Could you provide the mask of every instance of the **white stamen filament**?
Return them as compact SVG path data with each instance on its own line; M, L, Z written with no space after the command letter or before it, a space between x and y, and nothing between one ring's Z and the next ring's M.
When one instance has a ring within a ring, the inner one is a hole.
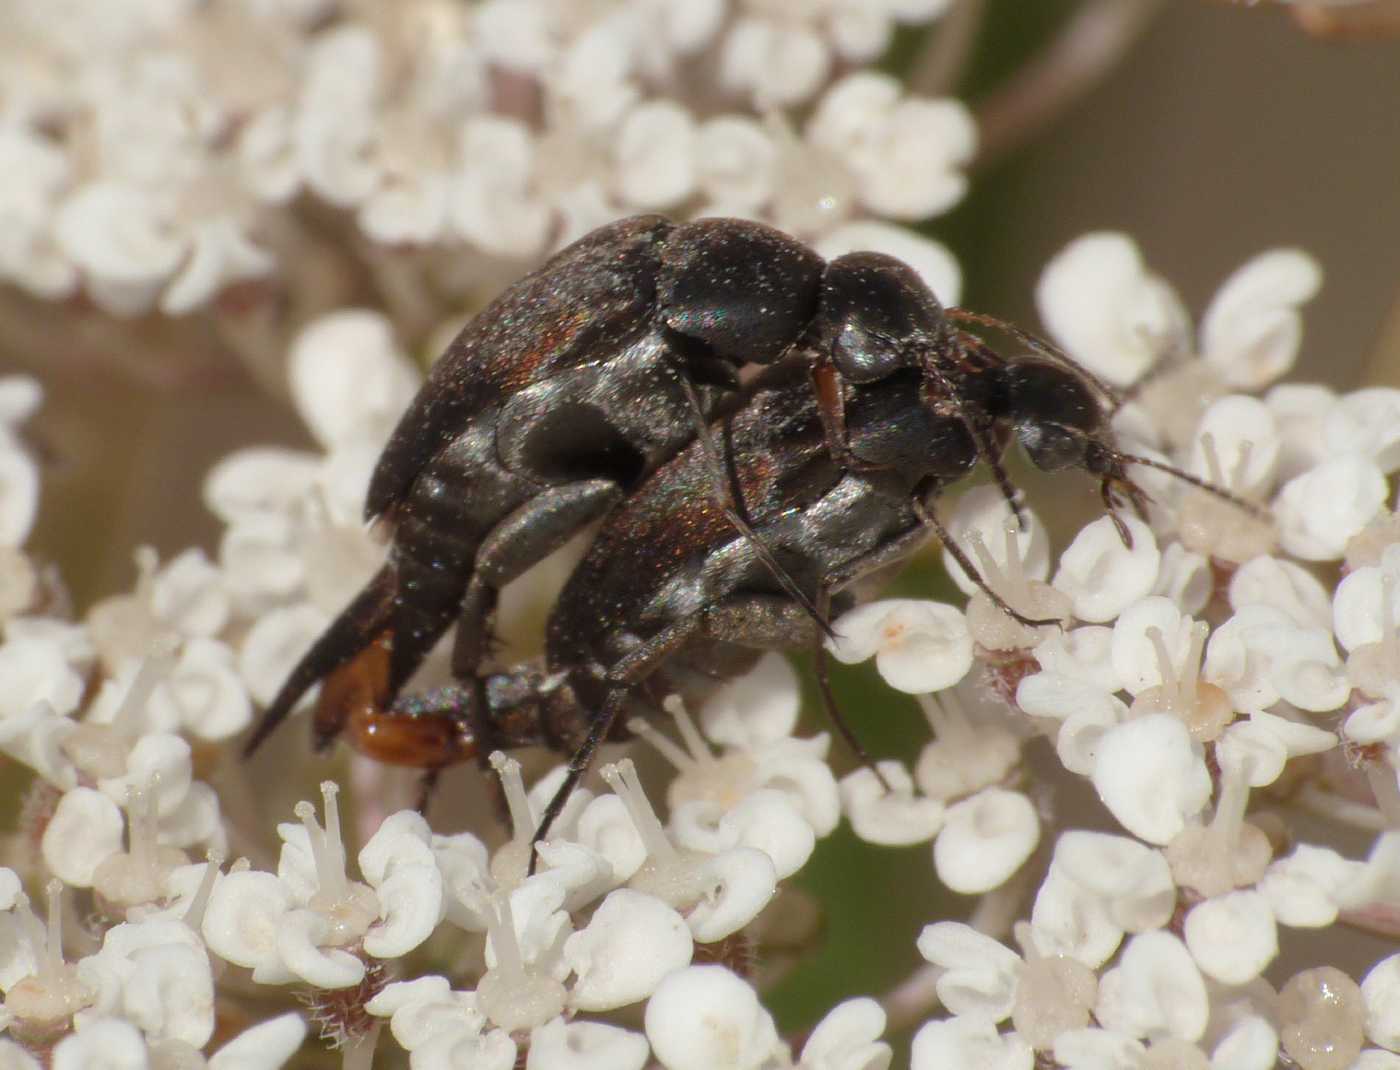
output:
M629 758L607 765L600 772L602 777L622 800L650 856L658 861L673 861L677 856L677 852L665 832L641 785L633 763Z
M495 751L489 757L490 764L500 778L512 824L512 839L518 843L529 842L533 837L538 826L530 807L520 764L517 760L510 758L501 751Z

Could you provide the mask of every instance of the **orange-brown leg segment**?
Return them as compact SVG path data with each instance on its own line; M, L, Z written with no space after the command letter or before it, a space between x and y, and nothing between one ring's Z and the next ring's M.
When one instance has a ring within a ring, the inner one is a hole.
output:
M452 709L428 710L387 706L391 663L392 641L383 636L325 678L315 713L314 728L318 747L324 747L341 734L361 753L386 764L432 770L474 758L478 747L467 717Z

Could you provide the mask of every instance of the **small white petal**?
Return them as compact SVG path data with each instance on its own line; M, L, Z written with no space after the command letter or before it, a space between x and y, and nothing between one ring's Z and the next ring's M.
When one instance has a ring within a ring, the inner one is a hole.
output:
M749 118L735 115L724 115L703 123L698 130L695 153L696 178L699 189L712 200L725 205L757 208L771 197L776 169L777 147L761 123Z
M1084 527L1060 557L1060 563L1052 582L1056 588L1071 596L1076 617L1091 622L1110 621L1131 604L1148 595L1156 582L1161 556L1151 530L1134 516L1122 517L1132 537L1132 548L1124 545L1109 517L1103 517Z
M707 875L713 882L710 893L691 910L686 919L694 938L701 943L711 943L732 934L752 921L776 893L777 876L773 863L765 853L757 849L740 847L714 857L708 864Z
M1040 839L1039 821L1030 800L1021 793L999 788L987 788L949 808L934 847L935 866L940 879L948 888L961 894L979 894L1000 886L1027 860Z
M1300 250L1278 249L1260 254L1241 267L1221 286L1201 320L1202 356L1220 371L1232 388L1256 391L1287 372L1292 365L1300 344L1302 329L1297 306L1311 300L1321 285L1321 269L1314 259Z
M1347 859L1330 849L1300 843L1288 857L1273 862L1258 885L1259 891L1265 895L1276 918L1282 924L1295 927L1323 928L1335 922L1346 889L1358 886L1364 874L1366 864Z
M1217 478L1206 460L1203 436L1209 435L1215 456L1228 485L1238 491L1262 492L1271 485L1281 451L1281 437L1274 414L1262 401L1246 395L1229 395L1214 401L1202 416L1193 441L1190 470L1205 481Z
M1108 971L1101 980L1095 1015L1105 1027L1139 1037L1167 1035L1189 1041L1197 1041L1204 1032L1209 1015L1209 1002L1204 982L1185 945L1175 936L1163 931L1153 931L1134 936L1126 945L1118 967Z
M1053 864L1060 873L1100 899L1113 922L1128 932L1139 932L1162 927L1169 921L1176 905L1176 891L1167 861L1163 854L1127 837L1073 829L1062 834L1056 844Z
M1237 611L1248 604L1265 604L1280 609L1302 627L1332 627L1332 614L1329 594L1316 577L1295 562L1269 555L1259 555L1239 567L1231 579L1228 591L1231 607Z
M940 800L915 795L909 772L899 762L883 761L879 763L880 775L896 789L892 793L870 768L859 768L842 779L840 785L843 807L857 836L869 842L887 846L909 845L930 840L942 827L946 808Z
M917 941L918 951L930 963L945 970L936 982L936 992L944 1005L952 1014L973 1016L1000 1023L1012 1014L1022 961L1016 953L999 942L962 923L940 922L923 927Z
M51 1067L55 1070L148 1070L150 1065L146 1043L139 1029L131 1023L113 1018L100 1018L88 1023L81 1031L72 1033L60 1040L53 1050Z
M80 787L64 793L44 830L40 846L45 864L51 872L65 883L74 887L91 887L94 873L99 864L123 848L124 820L118 806L102 793L90 788Z
M1184 722L1168 714L1154 714L1116 726L1103 735L1092 779L1100 798L1126 830L1152 844L1166 844L1181 831L1187 818L1199 813L1211 796L1211 781L1199 745L1192 742Z
M567 937L563 951L564 959L578 976L572 990L572 1005L581 1011L609 1010L641 1001L651 995L666 975L689 964L694 944L685 920L674 910L653 896L623 888L611 892L597 908L587 927Z
M972 489L962 495L953 511L944 521L945 528L960 547L969 547L968 536L974 532L980 537L987 551L1000 567L1006 565L1006 533L1009 528L1014 531L1014 545L1024 573L1030 579L1044 581L1049 576L1049 539L1044 525L1032 510L1023 510L1025 526L1019 526L1004 495L995 485L984 485ZM942 556L944 570L965 594L973 596L980 588L968 576L946 548Z
M345 309L320 317L302 329L292 344L288 368L289 380L298 411L320 443L328 449L346 441L365 439L382 443L418 389L420 377L395 340L391 322L379 313L365 309Z
M1361 983L1361 992L1366 1005L1366 1035L1374 1043L1393 1050L1400 1050L1400 955L1391 955L1374 965Z
M811 96L828 75L831 59L826 42L815 31L756 18L740 17L734 23L725 39L720 56L720 80L727 87L749 91L758 111L797 104Z
M1014 1034L1000 1035L991 1020L970 1016L941 1021L935 1020L925 1023L914 1036L911 1054L911 1070L945 1070L952 1067L976 1067L980 1070L1031 1070L1035 1061L1033 1049Z
M420 173L396 176L368 197L359 208L357 220L363 233L374 242L399 248L427 246L442 239L448 223L451 187L449 176L444 173Z
M782 1046L771 1017L759 1002L753 988L721 966L707 965L679 970L666 978L646 1005L645 1024L655 1057L669 1070L712 1070L716 1067L759 1067Z
M1384 507L1388 493L1385 475L1374 461L1357 455L1344 455L1325 462L1285 484L1274 503L1274 514L1281 546L1291 555L1307 561L1335 560L1343 556L1348 540L1361 531Z
M188 238L191 249L160 300L160 311L171 316L184 315L206 304L230 285L270 275L277 266L274 255L255 244L239 223L230 217L201 220L189 229Z
M365 976L365 963L356 955L338 948L321 946L328 935L329 926L324 916L312 910L291 910L281 918L276 931L276 950L286 968L307 983L323 988L343 988L358 984Z
M29 536L38 512L40 484L38 468L35 462L19 449L10 447L0 438L0 546L20 547Z
M1250 1015L1235 1023L1212 1050L1210 1070L1274 1070L1279 1047L1278 1037L1272 1025L1265 1019L1257 1015Z
M826 1014L811 1032L801 1052L800 1066L809 1070L886 1070L892 1059L891 1047L879 1039L886 1027L886 1013L878 1002L869 998L854 998L843 1001Z
M1117 949L1125 930L1111 919L1107 908L1098 895L1092 894L1054 865L1038 890L1032 912L1032 939L1041 955L1068 955L1095 970L1106 962Z
M790 662L780 654L771 652L763 655L749 672L723 684L707 697L699 711L700 722L706 736L713 742L741 748L751 748L785 739L794 733L802 705L798 677Z
M658 209L673 206L689 196L695 188L696 129L689 112L678 104L665 100L650 100L633 109L623 123L615 141L616 177L619 196L628 204L644 209Z
M319 457L308 453L276 448L251 448L237 451L223 458L209 471L203 487L204 504L221 520L228 524L250 514L277 513L285 514L297 510L314 485L320 465Z
M210 950L228 961L254 970L254 978L265 983L282 983L293 978L282 965L277 948L277 934L283 918L292 905L292 897L285 885L270 873L250 870L227 875L215 885L206 910L201 930Z
M895 599L869 603L845 614L832 624L837 638L827 640L828 648L836 659L850 665L875 655L878 671L890 686L911 693L936 692L959 682L972 666L973 640L962 612L945 604L911 599Z
M56 222L56 236L63 253L83 272L91 296L106 310L118 315L136 315L149 309L186 252L185 241L173 234L150 197L134 188L113 183L96 183L83 187L61 206Z
M561 1016L532 1031L525 1070L643 1070L649 1055L649 1046L645 1037L619 1027L600 1022L584 1021L565 1022Z
M1327 412L1322 429L1324 447L1330 457L1352 452L1375 462L1384 473L1391 474L1400 468L1400 390L1389 387L1372 386L1344 395Z
M300 1049L307 1030L305 1021L297 1013L287 1013L247 1029L222 1046L209 1058L208 1070L276 1070L287 1063Z
M1120 614L1113 630L1112 657L1115 670L1126 691L1135 696L1148 689L1164 683L1155 644L1147 633L1155 628L1169 656L1172 670L1179 670L1189 652L1193 622L1182 614L1178 607L1168 599L1158 596L1149 596L1127 607Z
M1224 984L1241 985L1258 977L1278 952L1277 929L1267 899L1257 891L1242 890L1209 899L1196 905L1187 913L1183 931L1186 944L1204 974Z
M579 816L575 835L579 842L605 858L610 865L614 879L624 881L630 878L647 859L647 850L621 798L609 792L592 799Z
M1042 320L1059 343L1088 369L1121 386L1134 381L1186 332L1186 314L1170 285L1148 271L1134 242L1124 234L1097 231L1075 240L1047 264L1036 287L1036 302Z
M1054 1059L1068 1070L1124 1070L1141 1066L1147 1056L1147 1050L1141 1042L1125 1034L1099 1028L1085 1028L1067 1031L1056 1038L1053 1050Z

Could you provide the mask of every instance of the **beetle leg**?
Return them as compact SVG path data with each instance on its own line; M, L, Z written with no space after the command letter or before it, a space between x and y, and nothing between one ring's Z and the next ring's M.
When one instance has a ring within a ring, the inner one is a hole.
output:
M943 545L976 586L1005 614L1024 626L1033 627L1056 625L1063 627L1063 622L1057 618L1045 619L1030 618L1011 607L1000 594L990 587L965 552L938 519L936 513L921 500L915 499L915 510L922 524L933 529Z
M605 514L623 499L623 490L612 480L596 479L549 488L522 505L496 525L477 551L473 573L462 601L452 659L453 673L464 680L477 673L488 651L491 618L500 588L564 545L582 527Z
M716 497L731 524L752 547L764 565L792 599L797 602L825 634L831 635L829 623L820 613L810 598L778 560L763 538L754 529L744 514L742 495L732 482L732 473L706 419L693 383L683 374L678 379L689 402L697 430L697 436L709 467Z
M857 760L874 774L891 795L895 790L876 765L874 760L855 734L854 730L842 713L836 700L830 681L830 663L825 644L819 641L814 646L814 665L818 688L825 713ZM831 588L824 586L819 594L818 603L823 609L829 611L831 596Z

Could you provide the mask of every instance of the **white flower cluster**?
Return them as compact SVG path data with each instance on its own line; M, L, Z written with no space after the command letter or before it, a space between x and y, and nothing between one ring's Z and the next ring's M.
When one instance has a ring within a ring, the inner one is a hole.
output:
M358 511L374 456L419 381L383 315L348 309L312 322L291 346L292 394L322 453L245 449L211 472L205 496L227 527L215 561L192 549L164 563L143 551L135 591L98 604L80 625L56 616L23 548L38 494L35 468L14 428L38 400L32 383L0 380L0 475L0 587L0 749L36 773L12 870L0 870L0 1053L6 1066L142 1066L279 1067L304 1041L301 1015L274 1016L210 1052L216 1014L258 993L298 991L347 1066L368 1066L392 1038L416 1067L552 1067L882 1070L892 1062L885 1005L864 997L841 1002L796 1045L779 1033L750 972L751 936L782 903L783 886L845 817L860 838L888 846L930 845L932 866L946 887L989 904L968 923L931 918L916 943L928 966L915 1009L896 999L916 1067L1269 1070L1280 1058L1306 1070L1400 1068L1400 954L1380 959L1359 982L1332 965L1283 976L1270 972L1291 930L1349 923L1385 932L1400 902L1400 525L1391 509L1391 476L1400 466L1400 391L1276 385L1301 344L1299 309L1320 283L1316 265L1297 251L1265 253L1223 286L1194 338L1179 302L1122 235L1077 241L1048 266L1039 290L1043 319L1064 347L1129 397L1114 417L1120 449L1228 489L1255 512L1151 466L1129 469L1153 498L1145 517L1094 520L1056 558L1033 511L1020 527L994 486L965 493L947 523L997 594L1026 617L1065 622L1032 629L1012 621L950 560L949 572L971 597L966 610L916 599L869 603L836 622L835 658L874 663L891 687L916 695L935 737L910 766L892 760L835 779L825 736L798 737L799 689L788 663L772 655L689 714L673 702L674 732L631 724L673 766L662 820L627 759L601 770L610 791L577 790L528 873L529 842L563 767L527 788L513 759L495 757L514 833L493 851L472 832L440 835L412 810L344 826L336 783L280 826L275 869L258 809L227 750L299 655L379 563ZM1023 755L1037 737L1098 796L1104 813L1066 820ZM1303 839L1287 816L1299 812L1376 835L1364 859ZM47 922L36 917L22 883L48 880ZM85 933L63 923L74 911L94 919ZM360 806L353 773L344 798Z
M1000 888L1039 845L1038 811L1014 783L1023 738L1047 737L1066 771L1086 778L1122 833L1059 828L1028 916L1013 927L1022 954L960 922L930 924L918 941L949 1017L926 1024L914 1040L914 1065L1031 1068L1042 1054L1069 1070L1169 1067L1269 1070L1282 1058L1309 1070L1400 1068L1399 955L1380 960L1360 985L1335 967L1301 971L1277 988L1265 978L1288 928L1325 928L1345 916L1364 921L1395 908L1395 847L1400 836L1400 605L1395 596L1400 540L1389 480L1400 464L1400 390L1371 388L1340 396L1322 386L1272 385L1292 364L1301 339L1299 308L1320 285L1317 265L1295 250L1269 251L1244 266L1221 287L1193 340L1188 316L1166 282L1148 271L1129 238L1105 232L1077 240L1046 268L1038 293L1043 318L1058 341L1094 373L1128 393L1114 420L1123 452L1172 465L1263 508L1256 514L1156 468L1130 468L1152 497L1148 518L1125 517L1127 540L1105 516L1082 529L1053 567L1034 515L1022 530L994 486L965 494L949 523L1001 598L1030 618L1062 618L1065 627L1026 628L1000 614L947 555L947 570L973 598L965 615L929 602L867 604L838 622L833 654L849 662L871 656L891 686L920 694L968 677L967 689L1010 698L1022 717L969 719L949 697L925 702L937 735L911 776L895 767L906 815L924 804L939 878L959 892ZM1381 831L1368 860L1347 858L1325 843L1303 842L1273 814L1250 815L1251 793L1285 797L1339 822ZM856 832L885 843L893 800L863 771L842 784Z
M46 299L80 292L111 314L187 314L242 283L245 293L304 268L288 262L318 229L345 223L341 246L447 253L428 288L451 293L464 262L509 261L502 278L604 222L639 211L762 217L839 251L880 241L916 245L945 298L956 299L956 266L944 250L868 220L922 218L944 210L961 197L976 134L966 109L954 101L908 98L894 79L862 68L883 53L895 24L932 21L948 0L649 0L629 4L546 0L409 0L386 6L361 0L109 0L95 13L89 5L11 0L0 46L0 279ZM780 111L798 105L812 110L799 132Z

